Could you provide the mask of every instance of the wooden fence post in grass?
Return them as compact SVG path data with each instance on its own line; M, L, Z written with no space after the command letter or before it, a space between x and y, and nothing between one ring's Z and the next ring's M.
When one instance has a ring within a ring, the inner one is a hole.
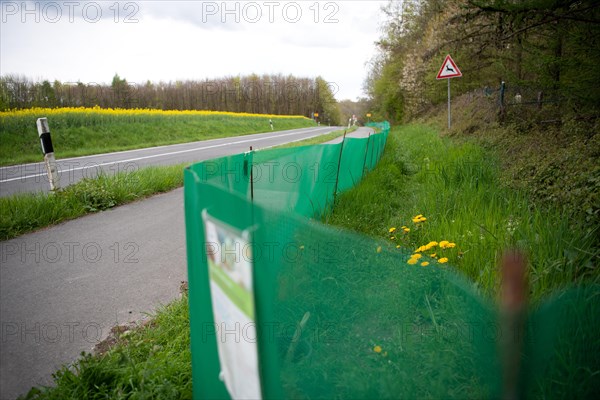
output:
M499 345L502 366L503 398L513 400L519 398L519 383L521 354L523 349L524 333L527 303L528 286L526 276L526 258L522 253L515 251L510 251L504 254L501 264L500 323L502 333Z
M49 126L47 118L37 118L37 127L43 153L44 153L44 160L49 180L50 188L53 192L54 191L60 188L60 177L58 173L53 147L51 139Z

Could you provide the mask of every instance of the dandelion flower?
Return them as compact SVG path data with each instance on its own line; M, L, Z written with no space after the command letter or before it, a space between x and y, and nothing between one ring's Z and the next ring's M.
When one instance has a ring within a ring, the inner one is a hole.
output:
M418 223L426 221L426 218L422 215L420 214L412 218L413 223L417 224Z
M410 258L407 262L408 264L413 265L417 263L419 261L415 258Z
M381 353L382 349L379 345L375 345L377 346L374 346L373 351L376 353Z
M448 258L444 257L442 258L441 258L437 261L440 263L446 263L448 262Z
M376 250L378 252L376 253L381 253L382 249L381 245L380 247L379 245Z
M410 232L410 228L403 226L402 229L404 233L408 233Z
M416 254L412 254L411 257L411 258L418 259L422 257L422 255L418 253L414 253Z
M395 236L391 236L390 239L390 240L394 240L395 238Z
M432 253L431 255L430 253L430 257L435 258L436 258L437 254L436 253Z
M447 247L449 243L449 241L444 240L439 242L439 247L443 249L447 248Z
M429 262L425 261L421 263L421 266L425 266L429 265Z
M389 233L392 233L396 231L396 228L395 227L391 227L390 229L389 227Z
M395 247L399 249L399 248L402 246L398 245Z

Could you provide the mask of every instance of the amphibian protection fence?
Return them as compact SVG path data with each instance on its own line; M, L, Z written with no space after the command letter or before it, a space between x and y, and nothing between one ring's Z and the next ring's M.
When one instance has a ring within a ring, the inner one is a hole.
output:
M560 294L523 316L523 324L509 329L502 324L495 306L449 267L424 268L406 264L413 250L391 248L389 243L320 224L319 217L330 211L336 194L353 186L376 165L383 152L389 129L388 124L379 124L381 132L362 139L346 139L343 143L251 152L198 163L185 170L185 199L194 398L493 398L505 396L502 379L502 344L508 342L520 352L518 367L518 394L527 397L590 397L600 392L600 301L600 290L597 286L574 289ZM381 278L373 285L373 276Z

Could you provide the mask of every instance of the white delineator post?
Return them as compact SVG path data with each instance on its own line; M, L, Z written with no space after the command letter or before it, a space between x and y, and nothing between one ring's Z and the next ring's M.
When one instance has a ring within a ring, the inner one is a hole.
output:
M41 145L44 156L44 160L47 171L51 191L54 191L60 188L60 177L59 177L51 139L49 126L47 118L37 118L37 127Z

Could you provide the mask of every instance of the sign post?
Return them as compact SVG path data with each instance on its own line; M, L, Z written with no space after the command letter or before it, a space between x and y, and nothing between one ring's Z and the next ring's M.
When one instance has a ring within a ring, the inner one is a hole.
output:
M447 79L448 83L448 128L451 129L451 99L450 82L450 78L463 77L461 72L454 61L449 54L447 55L437 75L436 79Z

